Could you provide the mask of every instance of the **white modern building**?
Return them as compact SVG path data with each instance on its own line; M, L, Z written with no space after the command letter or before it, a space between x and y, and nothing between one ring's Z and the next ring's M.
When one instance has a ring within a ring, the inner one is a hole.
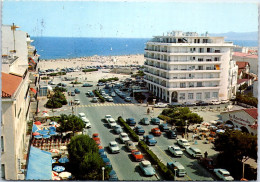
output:
M148 89L160 98L169 102L193 102L200 101L223 100L229 99L236 93L237 67L235 63L232 59L232 54L233 42L224 42L224 37L210 37L207 33L204 35L199 35L194 32L188 32L174 31L162 36L156 36L150 41L146 42L145 55L145 80L147 83Z

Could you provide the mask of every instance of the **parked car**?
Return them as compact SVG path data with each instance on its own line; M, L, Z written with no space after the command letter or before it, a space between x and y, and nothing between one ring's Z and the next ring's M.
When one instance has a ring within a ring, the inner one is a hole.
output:
M159 129L164 132L165 131L169 131L169 128L167 123L164 123L159 125Z
M104 86L104 83L100 82L96 85L99 86Z
M221 104L221 102L217 100L213 100L209 103L213 105L217 105Z
M105 115L105 119L108 123L108 120L112 118L112 116L110 115Z
M130 140L127 134L125 133L120 133L119 138L122 142L123 143L124 143Z
M112 154L113 153L119 153L120 151L119 147L117 142L113 141L109 142L109 148Z
M126 122L129 126L135 126L136 124L135 119L133 118L128 118L127 117Z
M76 88L74 91L76 94L80 94L80 90Z
M153 106L156 108L166 108L168 104L162 103L158 103Z
M100 141L99 134L98 133L94 133L92 136L92 139L96 141Z
M111 102L113 102L113 98L111 97L106 97L106 101Z
M74 105L80 105L80 100L79 99L75 99L74 101Z
M87 83L86 83L81 86L83 87L92 87L94 85Z
M96 103L98 102L98 97L93 97L91 101L91 102Z
M196 103L196 106L208 106L209 104L209 103L204 101L200 101Z
M131 102L131 98L130 97L126 97L124 100L127 102Z
M88 95L90 97L94 97L95 96L93 92L91 90Z
M198 159L198 162L203 166L209 170L213 170L215 167L213 160L214 159L208 158L206 158L202 157Z
M172 130L170 130L166 132L167 137L170 139L176 139L177 137L176 132Z
M184 177L186 175L186 171L184 167L181 163L177 162L169 162L168 161L167 166L174 174L174 169L176 169L176 172L177 176L182 177Z
M229 100L221 100L221 102L222 104L229 103Z
M139 150L132 150L131 153L135 160L136 161L140 161L144 160L144 156L142 154Z
M126 141L125 144L127 150L129 151L136 150L137 149L135 145L132 141L128 140L130 141Z
M112 127L113 130L116 134L120 134L122 131L123 133L123 131L120 125L116 125Z
M106 151L105 153L104 149L99 149L99 153L102 159L103 158L107 158Z
M225 181L233 181L234 179L226 169L216 168L218 169L214 169L214 172L216 175L217 176L222 180Z
M115 171L113 170L111 170L109 174L109 179L107 180L112 181L118 181L118 177Z
M106 167L112 168L112 165L109 159L107 158L102 158L103 162L104 162Z
M183 106L187 107L192 106L196 106L196 103L185 102L184 101Z
M48 84L51 85L55 85L55 82L51 81L49 81Z
M181 157L183 154L182 150L180 149L181 148L175 145L170 145L172 146L168 146L168 149L170 152L172 154L176 157Z
M134 130L136 133L136 134L140 135L144 135L145 131L142 126L136 126L134 129Z
M115 92L111 92L111 96L114 97L116 96Z
M154 136L152 135L147 135L143 136L143 138L144 142L150 146L152 146L156 144L157 142L154 138Z
M86 117L85 113L80 113L78 114L80 118L85 117Z
M202 157L202 153L201 153L200 149L197 148L192 146L187 146L189 147L185 147L187 148L185 149L187 153L191 155L191 156L195 158L198 158Z
M182 147L186 147L190 146L189 142L185 139L177 139L177 144L181 146Z
M58 83L57 86L64 87L68 86L64 83Z
M143 171L146 176L153 176L155 174L155 170L152 166L150 162L146 160L142 161L139 163L140 170L141 169Z
M159 128L153 128L152 127L151 132L154 136L161 136L162 133Z
M75 96L75 92L73 90L70 95L73 96Z
M116 125L116 121L112 118L108 119L107 121L109 125L110 128L111 126L111 128Z
M143 118L140 120L140 124L147 125L149 125L149 119L147 118Z
M178 107L182 106L182 104L177 102L174 102L167 105L170 107Z
M160 119L156 117L157 118L151 118L151 124L158 125L160 124Z

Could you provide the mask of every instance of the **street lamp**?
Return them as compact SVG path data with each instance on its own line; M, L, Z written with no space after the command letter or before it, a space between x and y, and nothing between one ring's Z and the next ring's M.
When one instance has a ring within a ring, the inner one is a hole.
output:
M102 179L104 182L104 173L105 167L102 167Z
M183 138L186 138L187 134L187 122L189 121L185 120L185 137Z
M244 164L248 159L248 157L247 159L244 155L242 161L243 165L242 178L244 178Z
M175 166L174 171L174 181L176 181L176 174L177 168Z

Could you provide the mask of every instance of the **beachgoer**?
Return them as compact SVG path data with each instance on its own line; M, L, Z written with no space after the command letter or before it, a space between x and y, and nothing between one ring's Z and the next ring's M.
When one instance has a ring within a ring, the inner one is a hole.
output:
M208 156L207 150L204 154L204 158L207 158Z
M150 113L150 109L148 107L147 112L148 115Z

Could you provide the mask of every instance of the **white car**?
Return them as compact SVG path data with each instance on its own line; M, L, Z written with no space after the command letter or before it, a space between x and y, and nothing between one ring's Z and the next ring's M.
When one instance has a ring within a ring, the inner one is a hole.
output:
M224 169L216 168L218 169L214 169L214 173L222 180L227 181L233 181L234 179L231 175L230 177L230 173L225 169Z
M109 148L112 154L113 153L119 153L120 151L119 147L117 142L113 141L109 142Z
M80 105L80 100L79 99L75 99L74 102L75 105Z
M229 100L221 100L221 103L226 104L224 103L229 103Z
M108 119L107 121L110 127L112 127L116 125L117 125L115 120L112 118Z
M168 149L170 152L172 154L176 157L181 157L183 154L182 150L180 149L181 148L175 145L170 145L172 146L168 146Z
M111 102L113 102L113 98L109 96L107 98L106 96L106 101Z
M130 140L127 134L125 133L121 133L119 136L120 140L124 143Z
M86 117L85 113L80 113L78 114L80 118L85 117Z
M91 128L91 126L90 121L85 117L80 118L84 121L86 129L87 128Z
M106 115L105 118L106 122L107 121L113 117L110 115Z
M186 152L195 158L198 158L202 157L202 153L201 153L200 149L199 149L195 147L186 147Z
M156 108L166 108L167 106L167 104L163 103L158 103L153 106Z
M216 105L222 104L221 103L221 102L217 100L213 100L212 99L211 104Z
M177 144L181 146L182 147L189 147L190 146L189 142L185 139L177 139Z
M115 92L112 92L111 95L113 97L117 96L116 95Z

